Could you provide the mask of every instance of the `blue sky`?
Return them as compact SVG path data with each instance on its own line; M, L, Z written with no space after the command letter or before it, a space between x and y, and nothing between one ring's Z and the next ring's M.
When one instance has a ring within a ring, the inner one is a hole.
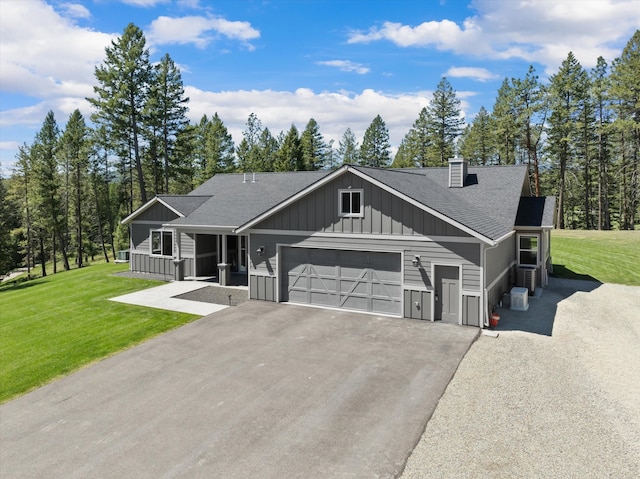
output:
M218 113L238 144L249 113L255 113L274 136L294 123L300 131L313 116L327 142L333 140L336 147L347 126L352 129L359 141L377 113L386 121L394 151L432 94L440 79L446 75L462 103L462 113L470 122L481 106L491 111L497 90L505 77L523 77L531 63L545 82L571 50L585 68L592 68L600 55L611 64L640 25L640 9L636 0L314 0L184 0L180 1L156 0L0 0L0 167L4 176L9 175L19 144L30 144L49 110L53 110L61 130L76 107L89 119L92 110L84 98L93 94L94 68L104 60L104 49L131 21L143 29L154 62L167 52L181 68L192 121Z

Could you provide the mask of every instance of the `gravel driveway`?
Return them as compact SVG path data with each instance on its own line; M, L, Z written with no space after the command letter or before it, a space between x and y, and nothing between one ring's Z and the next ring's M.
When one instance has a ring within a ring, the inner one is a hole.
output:
M483 336L472 346L440 401L420 441L408 461L402 478L444 477L449 478L637 478L640 474L640 287L553 279L540 298L530 300L530 308L527 314L501 310L499 338ZM536 318L551 328L536 331Z

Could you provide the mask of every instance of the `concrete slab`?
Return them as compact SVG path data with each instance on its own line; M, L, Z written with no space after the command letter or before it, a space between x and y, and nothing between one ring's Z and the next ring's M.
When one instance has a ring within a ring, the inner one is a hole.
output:
M436 323L251 301L190 323L0 406L0 468L2 477L87 478L173 478L222 477L226 478L397 477L466 351L479 334L479 329Z
M178 282L172 282L140 291L112 298L111 301L174 311L204 316L220 311L229 306L175 298L177 296L210 286L210 283L195 281L180 281Z

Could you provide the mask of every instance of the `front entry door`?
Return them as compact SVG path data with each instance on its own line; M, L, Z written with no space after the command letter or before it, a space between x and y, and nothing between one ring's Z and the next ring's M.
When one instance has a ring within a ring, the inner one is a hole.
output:
M242 273L247 271L247 236L239 236L227 235L227 263L231 264L230 271L236 273Z
M459 309L459 301L460 297L459 284L459 268L452 266L436 266L435 275L436 292L434 318L449 323L460 324Z

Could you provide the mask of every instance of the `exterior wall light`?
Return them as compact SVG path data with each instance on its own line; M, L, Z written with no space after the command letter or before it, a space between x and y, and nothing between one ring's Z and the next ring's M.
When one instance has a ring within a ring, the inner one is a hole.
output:
M256 251L257 255L260 256L264 256L265 251L265 247L263 246L259 246Z
M416 267L420 266L420 257L419 255L415 255L413 261L412 259L412 264L415 268Z

